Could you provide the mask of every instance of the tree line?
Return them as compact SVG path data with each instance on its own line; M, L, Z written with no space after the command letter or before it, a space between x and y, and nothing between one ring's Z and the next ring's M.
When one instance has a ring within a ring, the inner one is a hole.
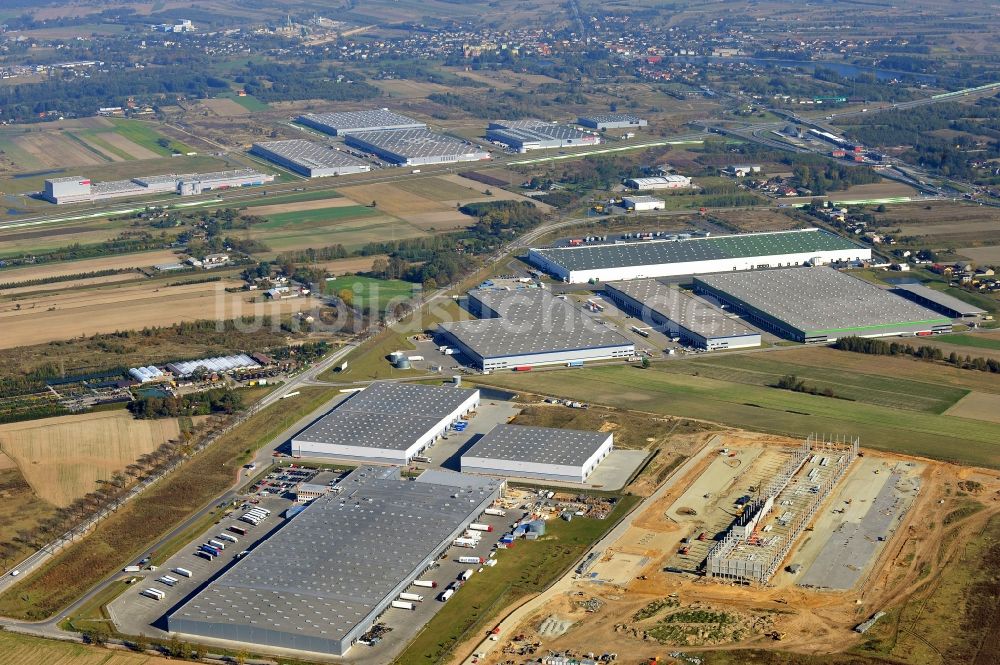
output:
M909 356L922 360L949 364L958 368L981 371L992 373L1000 373L1000 361L993 358L965 356L964 357L953 351L947 357L939 347L924 345L916 347L900 342L889 342L882 340L851 336L838 339L833 345L835 349L871 355L894 356Z

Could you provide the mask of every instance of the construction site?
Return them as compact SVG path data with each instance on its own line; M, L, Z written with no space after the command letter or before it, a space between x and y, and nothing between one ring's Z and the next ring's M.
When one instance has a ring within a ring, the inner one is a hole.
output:
M732 645L761 646L780 640L783 649L815 654L838 652L862 639L857 626L871 627L873 616L921 589L929 570L940 570L951 546L940 545L946 533L983 528L951 521L961 499L950 489L965 482L943 463L861 449L857 437L816 435L801 439L732 430L706 435L706 445L679 468L668 481L552 588L516 610L498 626L501 639L479 645L480 663L528 662L518 657L564 659L599 662L629 656L623 663L658 657L663 662L695 662L699 652ZM1000 488L1000 478L991 473L975 475L984 487Z

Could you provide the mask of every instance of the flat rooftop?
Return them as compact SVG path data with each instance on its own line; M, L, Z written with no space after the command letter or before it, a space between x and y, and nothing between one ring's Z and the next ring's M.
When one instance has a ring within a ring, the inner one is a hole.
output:
M641 279L606 283L605 287L622 293L640 302L650 310L696 334L708 339L726 337L748 336L760 334L735 317L674 287L669 286L654 279Z
M172 614L168 621L203 622L208 635L216 623L287 634L289 640L302 636L341 641L398 587L399 583L417 573L429 556L445 545L454 531L476 517L498 490L502 482L441 471L412 480L401 478L399 468L360 467L348 475L330 493L319 497L272 536L261 543Z
M338 407L338 410L398 416L431 417L439 420L451 414L463 404L476 390L472 389L445 385L440 386L391 382L375 382L364 390L356 393Z
M800 331L814 333L847 332L909 324L950 323L950 319L879 287L828 267L799 267L697 276L694 285L702 284L722 292Z
M599 245L537 249L532 250L569 270L591 270L617 267L655 265L759 256L769 256L840 250L862 249L859 245L827 231L812 229L673 240L659 240Z
M958 298L934 289L915 283L895 284L895 289L932 302L943 308L951 310L958 313L962 316L973 316L985 314L985 310L976 307Z
M355 111L323 113L317 114L306 114L298 119L314 126L322 126L332 133L341 134L371 130L385 130L411 128L425 128L426 124L409 117L396 113L385 108Z
M555 297L545 289L524 289L515 291L479 289L469 292L470 297L478 300L500 316L493 318L440 324L442 328L460 339L468 347L484 358L502 357L583 349L616 347L632 345L631 341L607 327L596 323L568 301Z
M408 159L416 159L432 157L462 156L477 153L489 156L482 149L468 142L423 129L403 129L397 130L362 132L352 132L349 138Z
M558 140L562 141L583 139L591 135L581 131L571 126L556 124L536 119L528 119L512 121L496 121L490 124L490 129L496 131L525 142Z
M610 433L592 432L555 428L499 424L461 456L499 460L580 467L585 464L609 438Z
M406 450L471 397L475 390L456 387L383 382L377 382L354 394L308 428L293 438L304 442L348 445L357 447Z
M636 123L640 121L639 117L633 115L616 113L609 113L607 114L591 114L579 116L579 120L587 120L598 123Z
M371 166L368 162L343 151L337 150L327 145L301 139L255 143L254 147L281 157L305 168L316 169L358 166Z

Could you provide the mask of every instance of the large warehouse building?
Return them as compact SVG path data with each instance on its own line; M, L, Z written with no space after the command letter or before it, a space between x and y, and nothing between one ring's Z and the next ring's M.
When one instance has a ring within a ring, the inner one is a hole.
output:
M296 457L327 458L374 463L404 465L430 445L456 421L479 405L480 391L448 386L435 386L386 382L377 382L350 397L312 425L292 438L292 454Z
M581 131L573 127L551 123L536 119L513 121L497 121L490 123L486 135L487 139L504 145L520 153L524 153L530 150L569 147L584 145L598 145L601 141L599 136Z
M748 327L737 318L674 287L669 286L652 279L616 282L605 284L604 289L608 297L627 313L658 329L680 337L684 343L707 350L759 347L761 343L760 333Z
M642 127L647 126L647 121L632 115L613 113L608 114L587 116L580 116L577 121L578 125L601 131L605 131L609 129L622 129Z
M485 435L460 457L462 472L500 476L583 483L613 449L613 434L606 432L592 432L564 429L500 424Z
M349 133L345 140L348 145L376 155L384 160L394 164L411 166L446 163L486 160L490 158L489 154L471 143L423 129L398 130Z
M176 193L183 196L198 194L212 190L257 186L274 181L274 175L260 173L251 169L234 170L199 174L173 174L137 177L127 180L97 182L78 176L49 179L45 181L44 197L53 203L64 204L99 201L132 196L143 196L160 193Z
M648 191L666 189L684 189L692 187L691 179L685 176L673 174L662 176L638 177L627 179L624 184L628 187L640 191Z
M291 140L254 143L250 152L280 166L310 178L325 177L370 172L371 164L344 151L338 150L329 146L305 140Z
M301 116L297 119L299 123L332 135L344 135L363 132L416 129L426 129L426 124L383 108L358 111L338 112L315 114L308 114Z
M471 364L485 371L542 365L561 364L615 358L628 358L636 353L632 342L605 326L598 325L570 302L553 296L545 289L526 289L515 291L479 289L469 292L469 310L481 320L441 323L438 330L448 343L458 348Z
M871 250L823 230L813 228L800 230L669 240L638 241L599 245L530 249L528 257L530 262L560 279L573 283L584 283L592 280L609 281L747 270L871 259Z
M399 468L362 467L342 479L330 493L314 499L302 512L169 615L166 621L170 632L247 644L343 657L399 596L502 494L503 481L443 471L426 472L415 480L402 478Z
M927 287L922 284L915 283L897 284L894 289L896 293L917 303L953 318L973 318L987 314L986 311L948 294Z
M845 336L877 337L904 334L951 332L951 320L877 286L827 267L793 268L698 276L694 281L696 291L713 296L742 314L756 325L797 341L811 343L827 343Z

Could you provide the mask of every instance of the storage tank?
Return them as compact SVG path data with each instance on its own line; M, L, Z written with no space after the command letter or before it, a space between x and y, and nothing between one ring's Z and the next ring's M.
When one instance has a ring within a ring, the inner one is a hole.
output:
M455 375L452 377L453 383L456 386L461 386L462 384L462 377L459 375Z
M401 358L404 357L404 353L401 351L394 351L389 354L389 358L390 362L395 363Z
M402 369L407 370L412 368L411 363L409 359L405 357L399 357L395 362L395 367L398 369Z

